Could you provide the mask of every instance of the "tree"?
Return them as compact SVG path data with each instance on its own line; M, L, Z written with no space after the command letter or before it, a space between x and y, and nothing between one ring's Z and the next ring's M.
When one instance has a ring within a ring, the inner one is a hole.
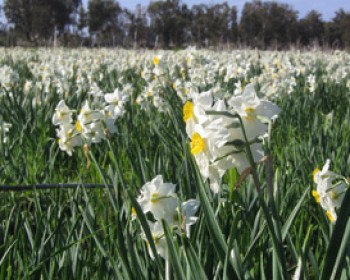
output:
M246 45L251 46L256 46L260 43L262 46L263 38L263 16L264 18L262 2L258 1L251 2L246 2L243 8L240 23L239 30L240 36L242 40Z
M119 38L121 42L122 32L119 20L122 10L118 2L111 0L91 0L88 4L88 23L90 34L97 36L98 43L114 46Z
M5 15L9 23L14 25L14 30L19 36L32 43L38 44L40 40L46 40L50 38L56 30L59 32L64 33L65 27L72 23L71 19L71 15L74 11L81 1L79 0L52 0L48 1L42 0L4 0L4 9Z
M324 36L324 22L322 21L322 17L320 13L314 10L312 10L304 17L306 18L301 19L298 24L298 36L301 44L305 46L309 45L314 42L318 43L316 44L321 44Z
M346 12L342 9L341 9L337 11L335 16L332 21L326 25L326 35L328 43L333 47L350 47L350 13Z
M229 42L233 43L237 43L238 36L238 32L237 13L237 8L234 6L232 6L230 10L228 22L228 38Z
M290 43L295 42L297 17L297 12L288 5L275 2L269 2L253 1L245 4L243 10L240 25L240 33L242 40L248 45L263 48L274 46L287 47Z
M147 45L148 37L149 30L147 22L147 15L145 10L143 10L140 4L138 4L135 13L132 12L126 9L124 10L124 14L126 15L128 22L125 32L127 33L129 40L129 42L132 42L133 47L142 46L144 46L143 47Z
M82 32L88 25L88 16L86 11L83 5L82 4L79 8L78 14L78 18L79 18L77 26L79 31Z
M185 40L187 36L186 31L188 28L190 22L189 17L189 11L186 4L180 5L179 0L174 0L172 1L161 1L151 2L148 8L148 12L150 19L150 29L156 38L158 38L161 45L166 48L176 46L181 46Z

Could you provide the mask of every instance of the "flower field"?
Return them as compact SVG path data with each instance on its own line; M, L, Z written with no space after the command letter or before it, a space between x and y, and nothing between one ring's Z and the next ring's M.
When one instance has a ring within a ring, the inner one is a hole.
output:
M16 49L0 49L0 279L327 279L349 279L350 271L350 86L350 55L345 52L304 52L216 51L189 49L178 51L145 51L98 49Z

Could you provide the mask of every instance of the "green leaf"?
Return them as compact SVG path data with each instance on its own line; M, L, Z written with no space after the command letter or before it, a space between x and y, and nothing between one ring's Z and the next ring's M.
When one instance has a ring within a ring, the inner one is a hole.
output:
M185 247L185 252L191 268L192 274L193 279L198 280L203 280L207 279L207 277L203 268L201 262L191 244L189 241L190 240L185 239L184 243Z
M177 279L181 280L186 278L184 272L182 268L180 259L176 249L175 246L172 233L170 232L169 228L164 220L162 220L162 225L163 227L166 240L167 243L168 257L173 267L175 275L176 275Z
M227 245L225 241L221 230L218 224L213 210L211 206L207 195L205 189L204 185L203 180L196 164L191 157L192 165L195 170L197 176L196 185L198 190L199 198L200 196L201 207L203 210L204 215L206 224L209 230L210 235L214 245L216 251L223 265L225 262L225 258L227 251Z
M301 207L302 203L309 192L309 188L304 191L304 193L291 213L282 228L282 240L284 241L289 230Z

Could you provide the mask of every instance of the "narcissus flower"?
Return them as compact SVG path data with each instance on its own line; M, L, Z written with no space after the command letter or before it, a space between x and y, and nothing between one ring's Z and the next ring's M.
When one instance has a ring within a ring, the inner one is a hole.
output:
M1 140L4 144L8 143L9 140L8 135L9 132L11 127L12 127L12 124L4 122L3 123L0 119L0 142Z
M191 152L195 158L200 170L202 176L204 180L209 179L211 188L216 194L219 190L220 180L227 170L233 168L237 168L240 173L251 165L246 155L248 147L252 154L254 162L258 162L264 155L260 138L264 136L268 130L268 122L276 118L280 111L276 105L268 101L260 100L256 95L253 85L247 85L243 93L231 97L227 102L221 99L214 101L213 92L209 91L201 93L192 93L192 101L187 101L183 108L183 117L186 124L186 131L191 141ZM242 123L238 120L240 116Z
M232 110L241 116L244 124L245 129L249 141L259 136L264 135L267 131L268 127L266 123L267 122L276 118L280 112L280 108L272 102L266 100L262 100L257 97L254 88L253 84L250 84L245 87L244 92L240 95L234 96L228 100L228 104Z
M96 122L89 123L82 127L82 135L86 140L88 144L93 143L98 143L102 140L106 138L103 125L102 125L101 121L94 121Z
M78 116L78 120L83 127L86 125L99 120L103 119L103 116L100 111L94 110L91 109L88 102L86 101L85 101L80 112Z
M151 181L147 183L142 187L140 196L137 200L140 205L142 210L145 214L151 212L156 222L148 222L156 248L158 254L165 259L167 259L167 251L166 242L164 234L164 230L161 224L161 220L165 220L171 231L172 229L174 233L185 232L189 238L190 232L190 226L194 224L199 219L195 215L198 210L200 204L198 200L193 199L180 203L180 202L175 192L175 185L170 183L164 183L161 175L158 175ZM148 249L150 255L153 260L154 256L144 233L141 237L147 241ZM136 212L133 207L131 210L133 221L137 218Z
M194 215L197 213L200 204L199 200L191 199L182 203L181 202L181 207L180 212L182 219L181 229L185 231L185 232L188 238L190 234L190 226L196 223L199 218Z
M154 223L152 222L148 222L157 253L163 258L166 259L168 258L167 249L167 244L166 242L164 230L162 225L160 221L158 221ZM144 233L140 236L147 242L148 251L152 259L156 258L155 257L145 234Z
M316 184L316 190L312 190L312 195L325 211L327 216L331 222L335 222L337 218L336 210L341 206L345 193L348 187L344 177L333 172L329 170L330 165L330 161L328 158L326 162L321 171L317 167L313 173L313 180Z
M72 122L72 112L69 108L65 103L64 100L61 100L58 104L55 109L55 112L52 118L52 123L55 125L67 124Z
M148 182L142 187L141 191L141 195L138 199L138 203L139 203L144 213L151 212L156 219L159 220L163 219L166 217L173 215L177 206L177 197L175 192L175 185L171 183L164 183L162 175L157 175L152 181Z
M187 101L183 108L183 118L186 123L186 131L189 136L193 136L195 125L200 124L205 124L209 120L209 116L204 112L207 110L211 110L213 103L213 96L211 90L206 92L198 93L192 92L190 95L193 101Z
M56 130L58 139L59 147L62 151L66 151L69 156L72 156L72 152L73 152L75 147L83 145L82 144L82 140L80 134L77 130L75 126L72 124L67 123L62 125Z
M112 93L106 94L104 97L105 101L110 105L105 106L105 111L109 112L111 115L111 117L117 118L123 115L125 111L124 107L125 103L128 99L130 97L123 92L118 89L117 89Z

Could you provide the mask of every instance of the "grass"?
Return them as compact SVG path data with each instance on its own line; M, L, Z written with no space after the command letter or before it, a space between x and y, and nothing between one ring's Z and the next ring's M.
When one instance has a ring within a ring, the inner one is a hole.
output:
M0 119L12 123L8 145L0 144L0 184L79 183L76 189L37 190L22 192L0 192L0 279L163 279L169 267L171 276L178 279L288 279L298 271L301 279L337 279L349 277L350 246L349 241L349 191L347 194L336 225L332 225L311 194L313 187L312 172L315 167L321 168L327 158L331 159L333 170L340 174L350 175L350 147L348 139L350 132L350 95L345 83L323 82L318 72L318 89L312 94L305 89L305 77L300 77L292 94L275 100L281 109L281 114L273 126L270 143L264 146L273 159L273 189L269 186L264 164L259 165L257 174L261 184L261 191L257 192L253 179L250 175L238 188L234 187L239 175L233 170L224 177L221 194L215 196L210 192L207 184L203 183L189 151L182 115L182 105L171 87L165 87L164 96L171 107L167 113L160 113L153 107L143 111L132 101L128 106L126 115L118 121L118 133L99 145L92 145L88 155L78 148L71 157L59 151L51 118L60 96L52 87L49 94L32 90L27 94L22 93L25 79L34 79L25 61L3 61L18 71L21 80L10 89L2 91L0 99ZM177 184L177 193L182 200L196 198L201 201L200 219L191 229L191 237L176 235L165 225L165 235L169 250L169 264L159 257L153 260L149 256L146 242L140 238L142 229L147 233L146 217L138 209L139 220L131 221L131 206L137 207L136 199L141 186L158 174L163 174L165 181ZM133 84L133 99L140 94L144 81L132 70L119 72L105 70L100 86L107 91L118 85L120 77ZM87 91L79 96L71 94L66 101L73 108L78 107L87 96ZM114 188L86 189L84 183L112 184ZM229 93L234 86L233 82L225 85ZM41 104L33 104L32 100L40 98ZM93 163L87 167L87 158ZM70 89L74 94L74 81Z

